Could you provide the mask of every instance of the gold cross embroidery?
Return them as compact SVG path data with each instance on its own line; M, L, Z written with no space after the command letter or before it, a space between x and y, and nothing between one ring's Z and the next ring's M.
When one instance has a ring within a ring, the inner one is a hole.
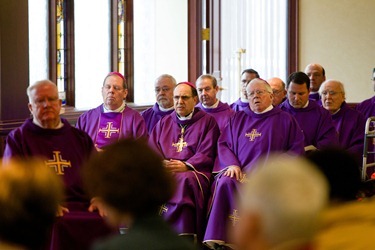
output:
M257 129L251 129L253 130L249 133L246 133L245 136L248 137L249 137L249 141L254 141L256 137L260 137L262 134L257 131Z
M180 137L178 142L176 143L172 143L172 146L175 147L176 147L177 151L177 152L181 152L183 148L187 146L188 145L186 141L185 143L183 137Z
M53 167L58 175L64 175L64 168L67 167L71 167L71 162L66 160L62 159L61 152L59 151L53 151L53 158L54 159L45 161L45 164L50 167Z
M165 205L164 203L161 207L160 205L159 214L159 215L163 215L162 214L167 212L168 210L168 209Z
M234 209L233 210L233 214L229 215L229 219L232 221L232 225L235 226L236 224L240 219L239 215L238 214L238 210Z
M99 132L101 132L105 133L105 138L110 138L112 133L119 133L119 129L117 128L112 127L113 123L114 122L107 122L107 126L104 128L99 129Z

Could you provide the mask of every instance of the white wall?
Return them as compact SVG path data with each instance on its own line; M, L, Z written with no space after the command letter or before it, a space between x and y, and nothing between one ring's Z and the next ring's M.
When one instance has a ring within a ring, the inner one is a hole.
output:
M300 0L299 32L299 69L303 71L306 65L312 62L320 63L325 68L327 78L340 80L344 83L348 102L359 102L374 95L371 80L372 70L375 66L375 0Z

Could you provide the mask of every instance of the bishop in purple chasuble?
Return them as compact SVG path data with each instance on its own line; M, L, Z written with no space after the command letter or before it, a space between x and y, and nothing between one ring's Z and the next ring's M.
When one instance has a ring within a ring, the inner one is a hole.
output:
M254 165L261 157L266 158L272 153L288 153L300 155L304 153L304 136L296 120L289 114L274 106L274 108L264 113L255 113L248 108L243 111L236 113L230 120L227 126L220 136L218 143L218 154L213 173L217 173L212 187L212 191L208 209L209 217L205 235L204 242L209 245L216 243L231 246L228 237L227 232L236 225L236 222L240 219L237 206L235 199L239 192L240 183L246 180L246 177L240 180L223 175L229 166L239 166L244 173L250 174Z
M202 240L204 231L206 215L206 205L210 184L210 179L216 153L216 145L220 132L216 122L214 118L195 107L191 120L180 120L175 112L162 118L157 124L150 135L149 142L154 149L161 154L166 161L171 159L183 161L188 166L189 170L185 172L174 173L177 182L177 186L175 194L170 201L161 208L160 213L173 227L180 235L197 235L198 240Z
M96 108L88 111L80 116L77 122L76 127L88 133L92 139L97 149L101 149L107 145L123 138L129 138L138 139L143 137L147 137L147 129L144 120L138 112L125 105L123 112L103 112L103 105L101 105Z

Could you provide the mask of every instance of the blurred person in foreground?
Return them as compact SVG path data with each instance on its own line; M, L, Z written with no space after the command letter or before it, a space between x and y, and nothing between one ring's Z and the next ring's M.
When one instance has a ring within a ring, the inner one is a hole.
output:
M167 224L160 215L160 211L163 209L162 204L168 201L173 195L175 188L174 178L163 166L162 159L144 143L139 140L135 141L128 139L114 144L107 147L105 151L100 154L94 156L88 163L83 172L85 183L90 193L95 195L100 201L107 212L108 218L108 223L115 227L126 224L129 228L125 235L118 235L103 241L95 245L93 249L99 250L110 249L161 249L165 250L172 249L180 250L189 249L194 249L193 245L178 236Z
M47 244L49 233L53 224L59 205L63 198L63 186L61 180L53 173L51 169L45 166L44 162L34 159L26 161L12 160L1 165L0 172L0 237L0 249L43 249Z
M315 151L308 155L308 159L314 163L324 174L328 180L330 188L330 207L322 214L321 225L315 240L315 249L374 249L373 236L375 233L375 203L374 198L370 198L358 199L363 187L361 181L361 173L356 160L355 156L341 149L333 148L329 148L319 151Z
M245 250L258 250L271 249L290 250L313 249L314 244L313 239L318 227L318 219L321 212L327 203L328 193L328 186L325 177L309 162L301 158L284 155L275 156L275 154L265 162L260 162L254 172L250 174L247 183L243 186L242 193L240 197L240 206L238 224L232 233L238 249Z

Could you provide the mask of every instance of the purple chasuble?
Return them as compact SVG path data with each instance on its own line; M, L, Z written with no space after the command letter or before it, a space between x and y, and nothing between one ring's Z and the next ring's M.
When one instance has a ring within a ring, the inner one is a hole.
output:
M366 119L372 116L375 116L375 95L374 97L367 99L360 103L356 106L356 110L363 114L365 118Z
M58 175L62 178L65 186L65 203L62 205L69 209L69 213L57 218L53 226L49 246L49 250L79 249L88 250L94 241L113 233L112 229L107 226L104 221L97 212L87 212L90 202L89 197L85 194L82 186L81 173L81 168L90 155L95 152L94 144L91 139L86 133L71 126L68 121L62 118L64 126L58 129L44 129L34 124L31 118L26 120L22 126L12 131L7 137L3 160L7 160L13 157L40 157L45 160L46 167L50 167Z
M168 111L161 111L158 104L156 102L153 107L147 109L142 112L141 111L141 116L144 118L149 135L154 127L159 120L166 115L171 114L174 110L172 109Z
M63 179L66 190L66 202L87 202L89 201L83 191L80 173L80 168L94 150L93 143L90 137L85 133L71 126L68 121L62 118L64 126L59 129L44 129L34 124L32 119L25 120L22 126L10 132L6 140L6 145L3 158L3 161L15 156L22 157L42 157L45 161L47 166L51 168Z
M361 159L363 151L364 141L365 118L362 114L355 110L351 108L344 101L340 109L337 113L332 115L333 123L339 136L339 140L340 146L347 150L355 155L359 163L361 164Z
M321 97L319 93L317 92L315 93L310 93L309 95L309 99L312 100L317 101L321 100Z
M220 100L217 108L204 108L202 104L200 103L196 106L198 107L202 110L211 115L214 117L219 127L220 131L223 131L225 127L228 123L229 119L235 114L235 111L232 109L230 107L227 103L222 103Z
M216 145L220 132L216 122L214 118L195 107L193 117L189 120L180 121L177 117L176 111L169 115L165 116L157 123L150 136L149 143L156 151L160 153L165 160L169 160L173 159L182 161L186 163L190 170L185 172L173 173L176 179L177 185L176 191L173 197L161 208L160 213L172 226L178 234L197 235L198 240L202 241L205 226L206 210L206 203L209 190L210 178L216 154ZM183 139L181 136L182 127L184 127Z
M303 131L305 139L305 146L312 145L319 149L330 146L338 146L338 136L334 126L332 120L331 114L326 110L313 101L309 101L308 107L304 108L300 108L296 109L290 105L289 101L286 101L279 107L283 110L291 114L297 121L299 125Z
M103 113L103 104L86 112L80 116L77 122L76 127L88 133L94 142L97 148L103 148L103 147L121 139L129 138L138 139L142 137L147 137L147 129L144 120L140 114L136 111L127 106L125 108L121 113L115 112Z
M230 105L230 108L237 112L238 111L242 111L249 106L249 103L247 102L242 102L240 97L239 99Z
M244 111L238 112L231 118L227 126L220 136L218 143L218 160L213 172L220 172L215 178L212 188L211 198L209 204L209 219L204 239L205 243L214 242L221 244L229 244L227 234L227 228L234 227L238 219L238 209L235 200L240 187L240 182L235 179L223 175L228 166L234 165L239 166L243 172L248 173L253 169L254 164L262 157L268 157L270 153L277 152L286 152L300 155L304 153L304 136L295 119L289 114L280 110L281 109L275 106L272 110L262 114L256 114L247 107Z

